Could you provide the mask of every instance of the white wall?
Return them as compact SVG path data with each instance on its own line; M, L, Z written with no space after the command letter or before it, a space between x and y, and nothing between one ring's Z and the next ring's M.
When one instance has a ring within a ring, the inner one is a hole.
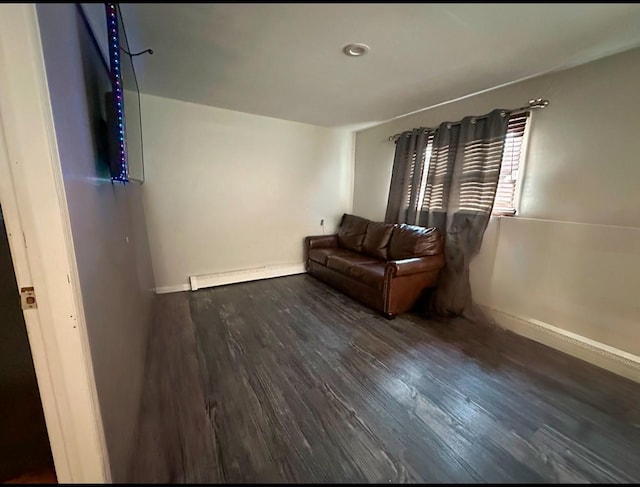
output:
M154 285L140 185L135 183L125 185L112 183L97 148L96 125L105 91L111 90L108 72L84 31L84 25L74 4L38 4L37 11L57 142L71 227L95 377L113 481L125 482L134 443L140 402Z
M109 62L109 51L108 32L106 18L106 11L104 3L81 3L80 6L84 12L98 45L102 55L106 62Z
M353 183L353 133L346 130L332 129L210 107L147 95L142 95L142 106L146 181L144 191L155 278L159 291L186 288L190 276L257 268L267 265L301 264L303 260L303 237L322 233L321 219L325 220L325 234L334 232L343 213L351 211Z
M536 97L548 98L551 105L533 116L518 217L493 219L487 231L481 252L472 265L472 286L475 300L487 307L529 320L537 320L640 356L640 306L636 298L640 287L640 168L637 145L640 123L637 113L640 102L640 49L635 49L567 70L538 77L426 110L359 132L356 138L354 213L380 221L384 216L391 172L394 145L386 140L389 135L418 126L435 126L444 120L459 120L465 115L485 113L496 107L517 107Z
M640 288L640 228L621 227L531 219L518 219L502 218L499 223L499 235L491 286L493 294L490 306L511 315L534 319L561 327L566 330L635 354L640 355L640 303L637 298Z

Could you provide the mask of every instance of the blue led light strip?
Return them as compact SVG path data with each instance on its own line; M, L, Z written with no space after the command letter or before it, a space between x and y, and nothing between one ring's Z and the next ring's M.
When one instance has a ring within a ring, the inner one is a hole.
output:
M123 90L120 63L120 48L117 18L117 4L111 3L105 3L106 8L109 39L110 67L112 78L112 83L115 96L115 105L117 117L117 124L118 150L120 166L120 173L116 176L112 176L112 180L125 182L129 181L128 174L128 169L126 148L125 133Z

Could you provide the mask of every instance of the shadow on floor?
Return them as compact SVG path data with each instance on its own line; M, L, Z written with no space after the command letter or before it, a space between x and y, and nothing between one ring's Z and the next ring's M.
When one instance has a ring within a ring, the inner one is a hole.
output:
M136 457L131 472L131 481L160 482L627 482L640 480L639 384L489 324L474 323L461 319L436 319L407 314L390 321L310 277L303 275L160 296L149 351Z

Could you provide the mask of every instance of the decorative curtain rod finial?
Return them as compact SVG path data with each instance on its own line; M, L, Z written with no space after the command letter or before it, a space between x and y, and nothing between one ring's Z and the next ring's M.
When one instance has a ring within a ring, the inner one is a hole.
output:
M543 108L549 105L549 100L540 98L536 99L533 99L529 100L529 108Z

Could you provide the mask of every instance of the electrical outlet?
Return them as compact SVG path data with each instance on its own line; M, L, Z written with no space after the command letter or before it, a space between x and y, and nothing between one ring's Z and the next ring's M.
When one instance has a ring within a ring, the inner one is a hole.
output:
M320 221L320 225L323 226L324 226L324 219L321 219Z

